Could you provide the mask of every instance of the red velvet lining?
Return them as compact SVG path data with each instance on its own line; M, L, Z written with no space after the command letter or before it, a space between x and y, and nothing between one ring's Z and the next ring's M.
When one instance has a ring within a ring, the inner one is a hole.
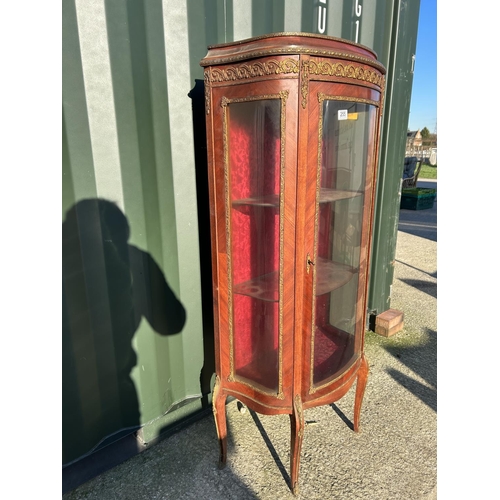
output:
M257 205L254 200L272 195L279 201L280 177L280 138L263 132L273 127L266 127L266 121L270 118L265 113L264 130L257 130L252 134L247 126L232 122L229 132L229 151L231 202L253 198L252 204L239 204L232 207L231 212L232 263L233 286L279 270L279 208ZM235 293L233 297L233 324L235 355L235 370L237 375L243 376L275 391L278 386L278 322L279 312L278 303L249 297Z
M314 367L313 380L315 384L318 384L335 374L347 363L354 353L354 337L327 324L320 326L316 326L314 342Z

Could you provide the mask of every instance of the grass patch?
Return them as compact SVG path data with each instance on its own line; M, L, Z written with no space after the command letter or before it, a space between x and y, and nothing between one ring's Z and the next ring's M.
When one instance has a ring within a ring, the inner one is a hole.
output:
M437 164L436 166L432 166L427 164L423 164L420 171L419 175L419 179L437 179Z

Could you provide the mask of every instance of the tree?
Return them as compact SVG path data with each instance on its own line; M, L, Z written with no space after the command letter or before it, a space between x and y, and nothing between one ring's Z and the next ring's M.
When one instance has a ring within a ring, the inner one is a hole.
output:
M421 136L423 139L427 139L429 137L430 133L430 132L427 127L424 127L421 132Z

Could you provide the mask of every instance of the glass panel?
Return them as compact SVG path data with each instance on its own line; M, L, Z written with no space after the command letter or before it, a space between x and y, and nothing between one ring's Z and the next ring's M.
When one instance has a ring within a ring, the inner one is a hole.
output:
M279 317L280 219L279 206L281 149L280 130L281 101L277 98L228 103L228 141L230 196L231 248L234 368L236 377L244 379L253 386L277 392L279 381L278 351L279 335Z
M322 130L320 183L316 263L315 268L314 347L313 382L316 386L340 373L354 357L356 325L360 323L358 310L360 251L365 203L369 198L366 183L366 169L368 161L372 162L375 126L376 108L367 103L328 100L324 100L322 108ZM358 333L363 326L359 324Z

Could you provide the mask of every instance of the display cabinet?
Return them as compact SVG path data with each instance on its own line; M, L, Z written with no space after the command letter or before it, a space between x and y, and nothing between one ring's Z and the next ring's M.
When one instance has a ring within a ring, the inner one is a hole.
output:
M279 33L210 47L201 64L204 68L215 321L216 379L213 395L213 408L220 447L220 463L226 462L226 399L229 394L261 414L290 414L291 426L291 454L290 475L293 492L297 492L305 409L338 401L356 381L353 427L358 432L361 405L369 368L363 350L372 219L385 70L371 50L358 44L325 36L295 33Z

